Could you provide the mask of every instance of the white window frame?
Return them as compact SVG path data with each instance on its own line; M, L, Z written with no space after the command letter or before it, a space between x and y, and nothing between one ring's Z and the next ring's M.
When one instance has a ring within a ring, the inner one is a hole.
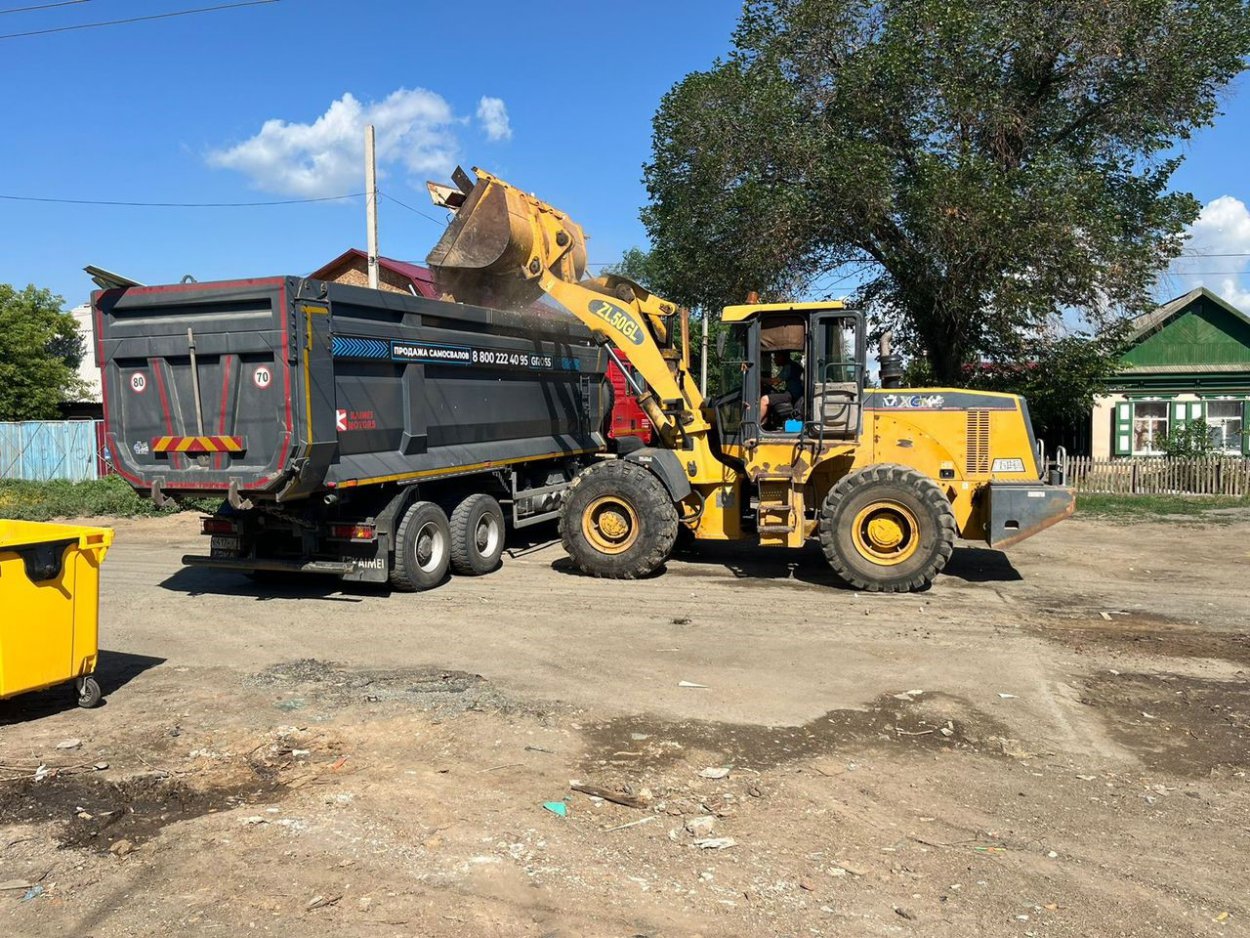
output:
M1232 455L1241 455L1243 450L1243 435L1245 428L1243 421L1244 402L1239 399L1222 398L1224 399L1207 399L1206 404L1207 413L1206 422L1210 430L1221 429L1220 435L1225 445L1218 447L1217 451L1223 454ZM1231 416L1213 416L1211 412L1212 407L1220 405L1230 405L1235 411ZM1234 423L1237 427L1237 432L1231 442L1227 438L1227 428Z
M1138 400L1132 402L1132 413L1130 429L1133 456L1155 456L1165 454L1161 444L1168 435L1172 424L1171 411L1168 400ZM1151 420L1155 426L1162 421L1162 432L1152 429L1148 441L1147 448L1138 448L1138 420ZM1138 416L1138 409L1143 405L1156 405L1163 411L1161 416Z

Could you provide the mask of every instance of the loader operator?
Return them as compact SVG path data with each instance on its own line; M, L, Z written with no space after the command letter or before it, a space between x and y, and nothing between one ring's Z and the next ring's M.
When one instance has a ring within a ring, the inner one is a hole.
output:
M765 426L770 409L781 404L794 404L802 401L804 388L802 367L800 363L791 359L791 351L780 350L773 353L774 376L765 379L765 383L775 389L761 397L760 410L760 425Z

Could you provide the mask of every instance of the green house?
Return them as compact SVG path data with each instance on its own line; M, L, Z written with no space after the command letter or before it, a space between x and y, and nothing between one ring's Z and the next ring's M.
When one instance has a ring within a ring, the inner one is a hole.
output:
M1250 365L1250 316L1206 288L1198 287L1135 320L1128 350L1123 357L1124 369L1107 382L1106 393L1097 398L1093 414L1091 454L1096 458L1161 455L1163 440L1175 426L1200 419L1207 423L1216 450L1231 455L1250 455Z

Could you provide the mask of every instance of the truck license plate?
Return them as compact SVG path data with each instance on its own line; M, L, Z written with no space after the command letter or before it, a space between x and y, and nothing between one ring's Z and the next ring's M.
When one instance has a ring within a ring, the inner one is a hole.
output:
M211 538L211 552L214 556L218 555L233 554L239 553L240 547L240 538L237 536L231 536L213 535Z

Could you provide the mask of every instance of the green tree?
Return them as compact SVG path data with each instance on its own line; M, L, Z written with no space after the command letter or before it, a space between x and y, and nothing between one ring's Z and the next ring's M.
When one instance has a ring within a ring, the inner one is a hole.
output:
M644 170L651 201L643 213L670 298L705 309L741 300L749 289L780 298L812 290L822 275L860 272L859 296L879 329L891 327L906 352L925 355L935 380L958 384L970 363L1052 334L1060 310L1077 311L1094 327L1149 305L1149 291L1159 271L1182 250L1183 231L1200 207L1192 195L1168 190L1181 159L1176 146L1218 115L1219 95L1243 68L1250 45L1250 5L1241 0L748 0L727 59L681 80L665 96L654 119L653 158Z
M1049 440L1058 440L1069 436L1088 419L1097 393L1105 387L1106 380L1122 369L1125 329L1121 326L1095 336L1080 333L1053 337L1028 337L999 352L995 359L984 361L966 370L964 384L968 387L1021 394L1028 401L1031 419L1037 436Z
M635 246L623 252L621 260L602 269L603 273L624 277L667 299L672 298L679 288L653 251L647 251ZM720 322L717 310L713 310L708 321L709 341L708 396L713 397L720 393L722 382L720 357L718 353L719 337L722 333L728 332L728 328ZM702 355L702 340L703 318L710 314L706 308L691 308L690 338L691 342L691 368L696 375L700 374Z
M1211 438L1211 429L1205 420L1197 419L1173 425L1162 442L1162 448L1165 455L1171 458L1190 458L1210 456L1218 452Z
M0 284L0 420L27 420L50 419L58 417L58 404L71 399L84 388L76 371L86 350L73 315L63 311L64 300L47 290L29 286L20 291L7 284Z

